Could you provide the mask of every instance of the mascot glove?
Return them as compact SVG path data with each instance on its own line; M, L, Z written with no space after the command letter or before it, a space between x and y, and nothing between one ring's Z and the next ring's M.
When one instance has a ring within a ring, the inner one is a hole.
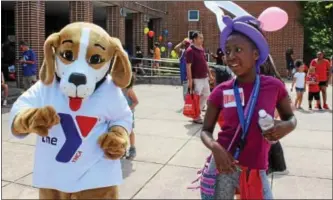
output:
M98 142L100 146L104 151L107 158L114 160L120 159L121 157L125 155L128 144L128 134L126 130L123 127L119 126L114 126L110 128L109 132L104 134L99 137Z
M21 112L15 117L12 128L14 134L18 135L31 133L35 133L43 137L48 135L48 133L49 129L56 125L60 123L60 118L53 107L49 106L45 106L47 107L39 108L30 108Z

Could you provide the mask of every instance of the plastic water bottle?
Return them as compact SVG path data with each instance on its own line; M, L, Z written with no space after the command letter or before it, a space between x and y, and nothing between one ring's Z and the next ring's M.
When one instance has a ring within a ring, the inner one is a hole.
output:
M263 132L264 132L274 127L274 120L272 116L268 114L265 110L261 109L259 112L259 120L258 122L260 127ZM273 144L277 142L278 141L270 141L271 144Z

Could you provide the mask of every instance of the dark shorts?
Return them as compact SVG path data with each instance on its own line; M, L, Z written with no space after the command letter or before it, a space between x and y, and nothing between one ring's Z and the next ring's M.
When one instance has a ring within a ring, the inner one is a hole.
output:
M309 92L308 95L308 100L311 101L314 99L318 101L320 100L320 92Z
M303 88L297 88L296 86L296 92L301 92L301 93L305 91L305 89Z
M318 85L321 87L322 86L326 86L327 87L328 86L328 82L326 81L321 81L321 83L320 81Z

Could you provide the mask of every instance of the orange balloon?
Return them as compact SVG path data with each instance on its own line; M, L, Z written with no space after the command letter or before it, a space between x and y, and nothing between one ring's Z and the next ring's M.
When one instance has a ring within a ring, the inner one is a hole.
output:
M162 36L159 36L159 40L160 42L164 39L163 38Z
M150 38L154 37L154 33L155 35L154 31L150 31L149 30L148 35Z

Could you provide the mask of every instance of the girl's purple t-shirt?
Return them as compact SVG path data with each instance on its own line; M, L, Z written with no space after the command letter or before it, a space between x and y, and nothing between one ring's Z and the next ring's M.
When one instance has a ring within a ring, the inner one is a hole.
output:
M268 76L260 75L260 88L259 95L248 131L245 146L240 155L239 160L239 164L253 169L268 169L268 153L271 145L265 140L258 124L259 114L258 115L259 110L263 109L273 117L275 109L281 100L287 97L288 93L283 83L278 79ZM228 148L239 124L239 120L233 92L233 85L234 79L222 83L215 88L209 97L208 101L221 109L224 120L222 128L218 135L218 141L224 148ZM245 106L250 98L254 83L241 84L241 82L238 87L243 89L245 98ZM232 154L235 150L235 148L239 141L240 133L231 148ZM243 109L245 109L244 105Z

